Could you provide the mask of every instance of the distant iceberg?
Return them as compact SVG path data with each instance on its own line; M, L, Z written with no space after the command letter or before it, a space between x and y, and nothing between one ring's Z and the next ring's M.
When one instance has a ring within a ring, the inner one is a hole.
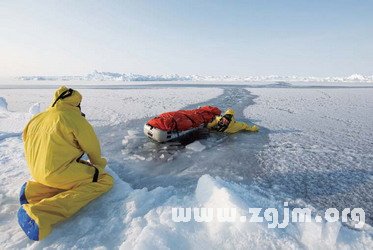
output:
M149 75L131 74L133 73L125 74L127 73L120 74L122 73L103 72L99 72L95 70L95 71L83 77L82 76L82 80L86 80L103 81L107 80L114 81L187 81L194 80L190 77L186 77L180 76L176 74L168 75L154 75L156 76Z
M191 81L214 82L287 82L325 82L329 83L336 82L360 82L373 83L373 76L366 76L359 74L355 74L345 77L316 77L310 76L306 77L302 76L281 76L277 75L263 76L249 76L245 77L237 76L201 76L197 75L181 76L177 74L165 75L146 75L127 73L101 72L94 70L93 72L83 76L21 76L16 79L27 81L31 80L34 81L71 81L75 80L88 81L122 81L126 82L137 81Z

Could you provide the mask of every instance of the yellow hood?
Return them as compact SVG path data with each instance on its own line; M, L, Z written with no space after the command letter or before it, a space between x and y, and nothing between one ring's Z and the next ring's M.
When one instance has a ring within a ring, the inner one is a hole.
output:
M235 111L232 109L230 108L226 110L225 115L234 115Z
M64 189L64 187L58 185L65 180L59 178L61 173L71 166L74 170L74 164L82 164L75 161L84 153L86 153L91 163L102 171L106 164L106 159L101 156L101 151L99 142L93 128L86 119L82 116L78 104L82 101L82 96L78 91L74 90L71 95L63 99L58 99L61 94L69 88L62 86L55 93L53 101L58 100L54 107L50 107L47 111L40 113L32 118L23 131L23 137L25 149L25 156L33 178L37 181L45 185L50 186L54 185L58 188Z
M76 107L80 104L82 100L82 96L77 90L73 90L73 91L72 95L67 97L63 99L59 99L56 103L55 105L56 107L63 106L71 106ZM61 94L69 89L65 86L61 86L60 88L55 91L54 96L52 103L53 104Z

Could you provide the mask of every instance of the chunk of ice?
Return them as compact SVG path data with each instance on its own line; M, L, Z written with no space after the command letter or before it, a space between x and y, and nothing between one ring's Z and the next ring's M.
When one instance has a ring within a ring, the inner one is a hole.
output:
M187 145L186 148L190 150L192 150L198 152L203 152L201 151L205 150L206 146L205 146L198 141L194 141L193 143Z
M29 114L34 115L38 114L39 112L40 114L40 103L34 103L34 104L30 106L29 110Z

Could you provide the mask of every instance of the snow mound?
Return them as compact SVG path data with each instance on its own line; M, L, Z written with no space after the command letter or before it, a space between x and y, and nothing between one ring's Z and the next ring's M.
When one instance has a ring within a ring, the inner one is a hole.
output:
M0 97L0 110L7 110L7 107L8 105L5 98L4 97Z
M198 152L201 152L206 149L206 145L205 147L200 141L194 141L194 142L187 145L186 148L187 149Z
M40 113L40 103L34 103L36 104L31 105L29 109L29 114L34 115L35 115L39 113Z

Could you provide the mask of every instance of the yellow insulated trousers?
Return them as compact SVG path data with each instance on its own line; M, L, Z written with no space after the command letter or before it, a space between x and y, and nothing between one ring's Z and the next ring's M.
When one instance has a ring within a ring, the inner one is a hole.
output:
M92 182L92 176L88 179L80 181L74 185L75 187L71 189L65 190L57 188L49 187L34 181L27 181L22 188L20 198L24 212L36 223L37 229L33 228L30 230L36 230L39 232L28 232L33 236L33 240L41 240L50 234L53 225L66 219L72 216L91 201L108 191L113 186L113 178L108 174L105 173L100 175L97 182ZM87 168L91 168L88 165Z

